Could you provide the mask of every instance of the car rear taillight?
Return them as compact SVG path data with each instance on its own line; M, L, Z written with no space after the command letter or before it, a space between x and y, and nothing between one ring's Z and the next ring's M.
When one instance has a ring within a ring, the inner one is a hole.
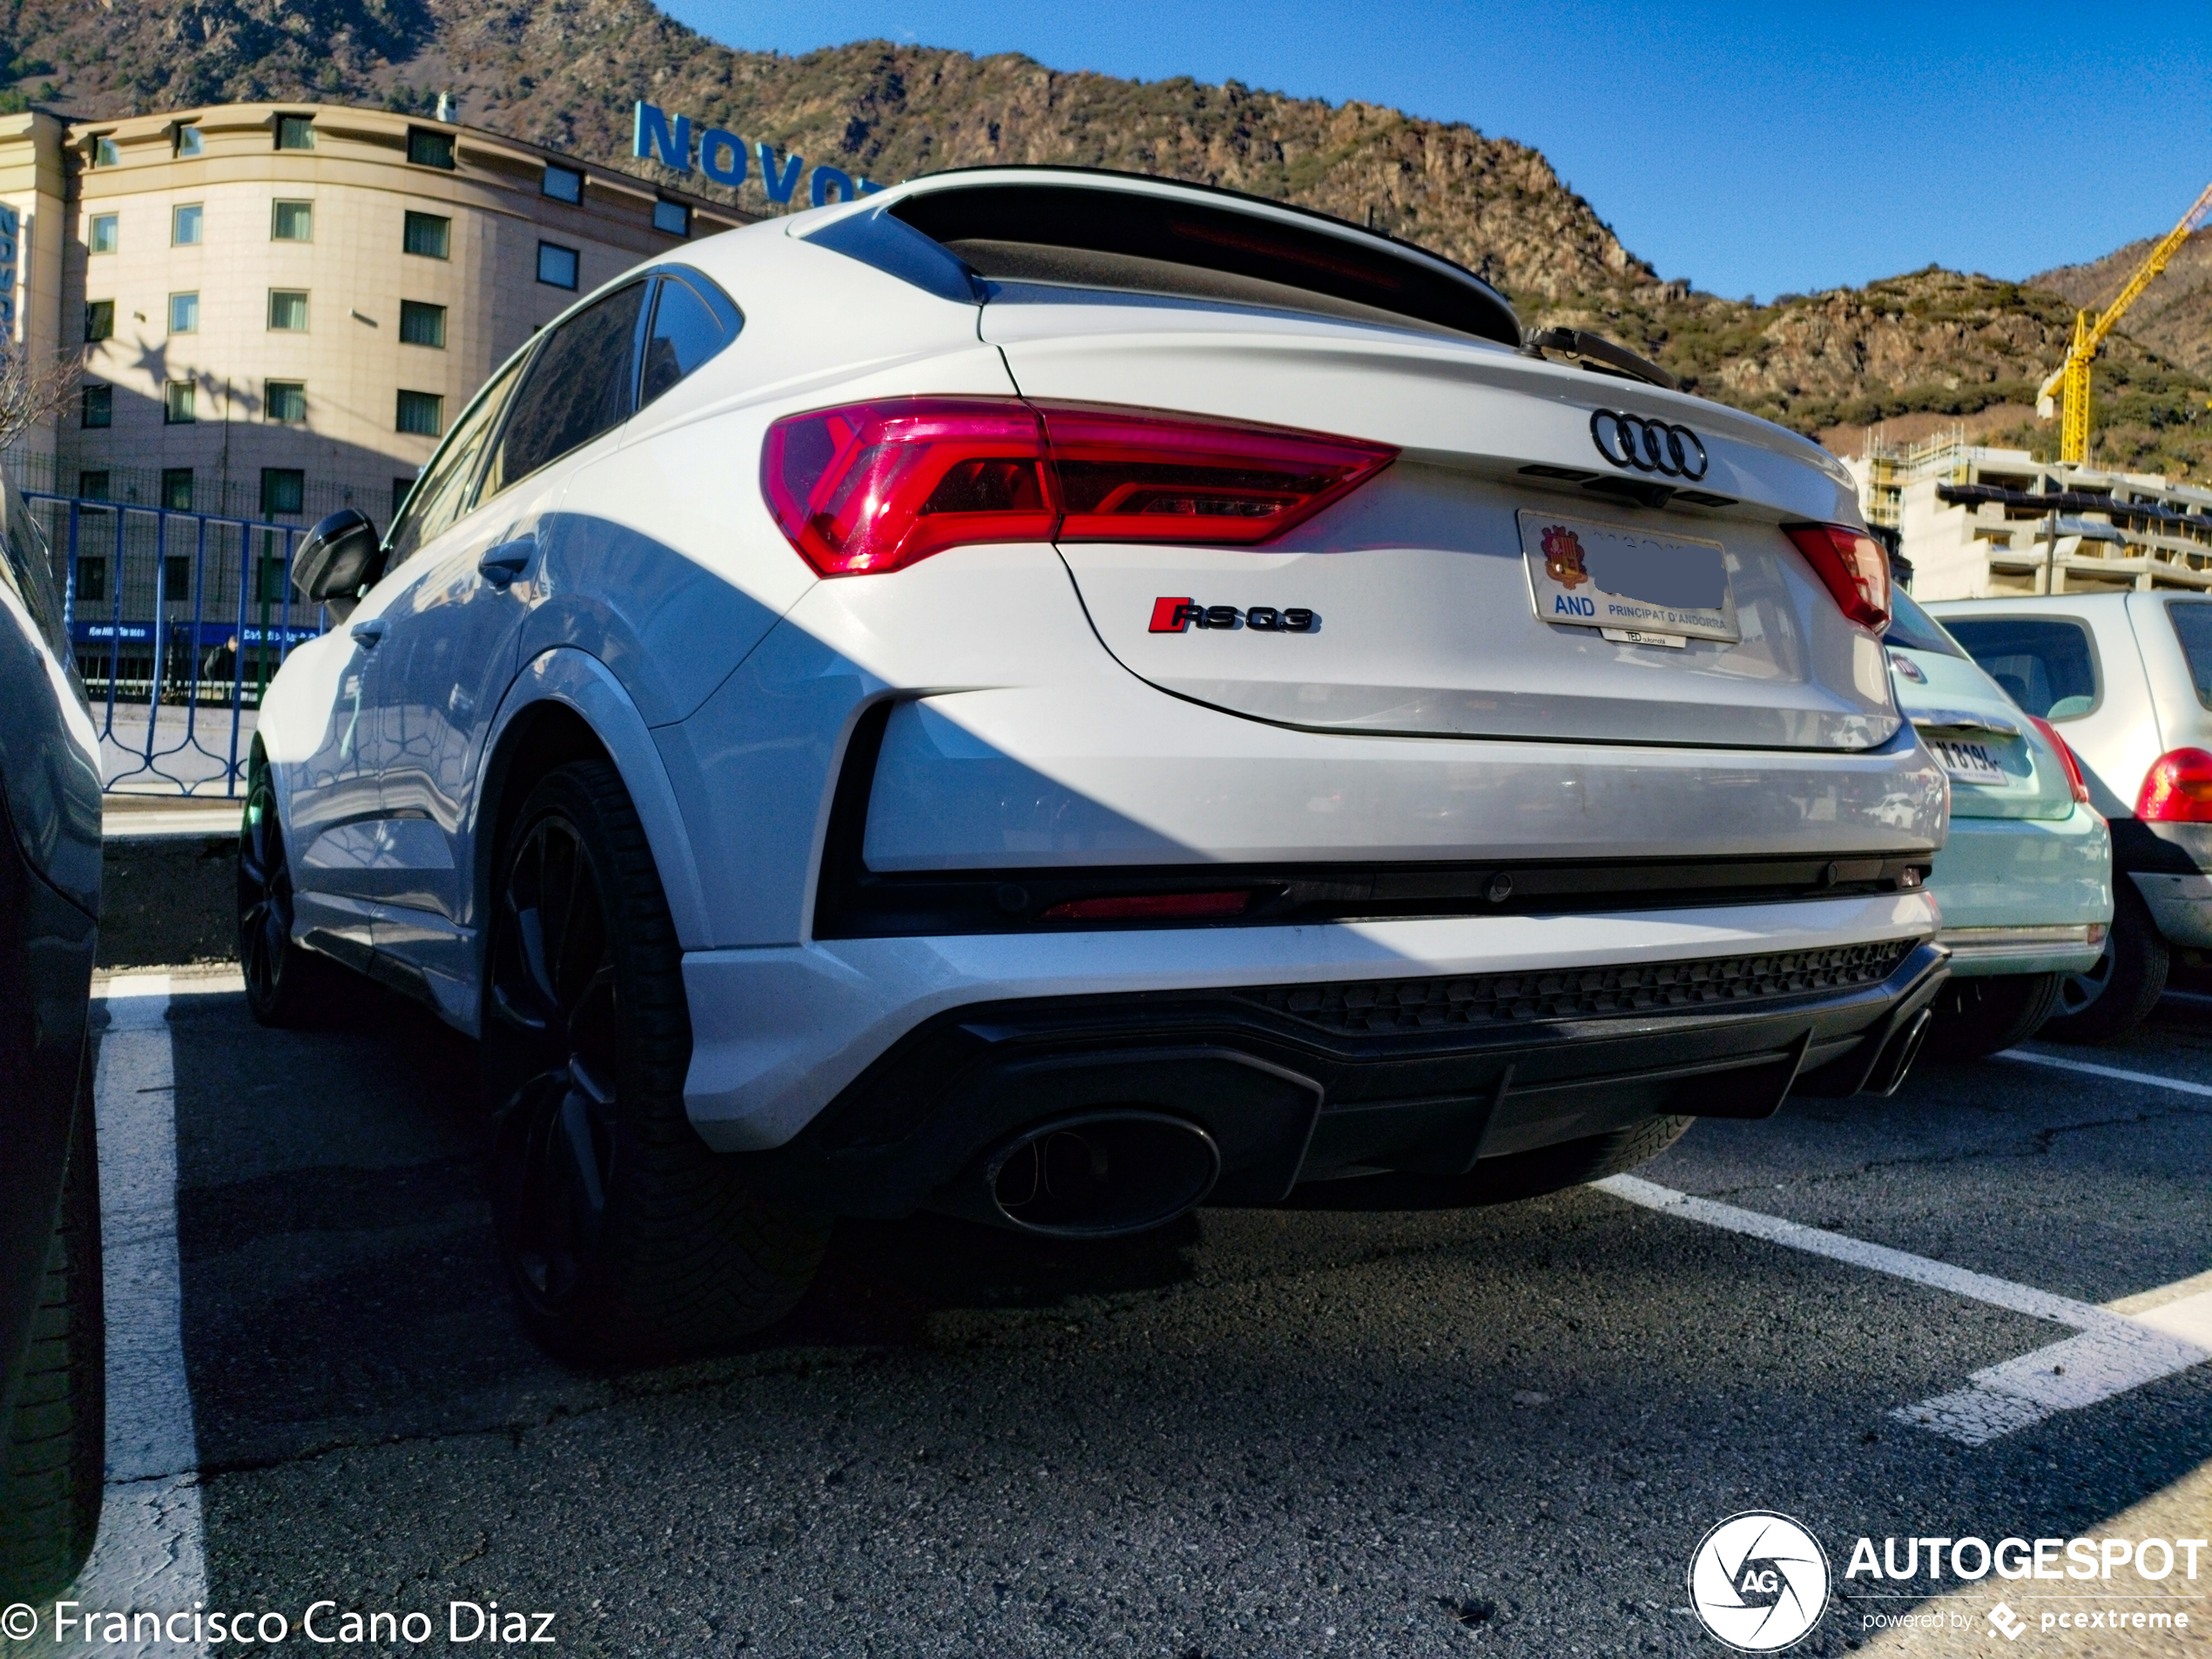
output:
M1396 458L1396 448L1290 430L1160 415L1130 409L1040 403L1051 462L1061 489L1065 516L1056 538L1062 541L1163 542L1249 546L1268 540L1348 493Z
M1848 619L1878 631L1886 626L1890 615L1890 573L1886 556L1878 543L1865 531L1834 524L1783 525L1784 531L1813 566Z
M2031 722L2053 747L2060 757L2069 781L2073 798L2076 802L2087 803L2091 798L2085 779L2069 746L2049 722L2039 717L2028 716Z
M2148 822L2212 822L2212 752L2188 746L2164 753L2148 772L2136 801L2136 817Z
M823 577L895 571L952 545L1039 540L1152 542L1249 546L1271 538L1355 489L1396 457L1396 448L1318 435L1116 408L973 397L886 399L787 417L771 426L763 451L762 484L771 511L793 545Z

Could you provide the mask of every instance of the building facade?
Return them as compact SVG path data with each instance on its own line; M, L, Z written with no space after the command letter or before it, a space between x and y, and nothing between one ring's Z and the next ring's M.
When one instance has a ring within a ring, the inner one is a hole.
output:
M31 434L10 457L21 483L96 499L298 523L349 504L387 524L399 496L489 371L583 292L690 239L749 222L749 215L563 155L456 124L329 105L235 105L114 121L68 123L40 111L0 118L0 252L4 252L7 210L16 214L13 334L37 361L82 347L83 377L71 407L52 428Z
M1868 523L1896 530L1917 598L1939 600L2045 593L2128 590L2212 591L2212 489L2175 483L2164 477L2039 461L2024 451L1978 447L1955 439L1887 451L1871 442L1866 454L1845 463L1858 479Z

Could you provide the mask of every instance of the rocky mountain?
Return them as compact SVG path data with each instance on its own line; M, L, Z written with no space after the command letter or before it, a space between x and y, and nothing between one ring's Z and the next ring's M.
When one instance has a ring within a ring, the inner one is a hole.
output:
M234 99L309 98L426 110L440 91L462 98L462 119L651 175L658 166L629 158L631 105L639 98L883 181L980 162L1070 162L1197 179L1295 202L1380 228L1458 260L1505 289L1528 320L1595 327L1657 358L1697 390L1856 450L1861 428L1888 421L1896 434L1958 420L2028 448L2048 448L2054 428L2032 422L2033 387L2062 357L2075 300L2128 252L2024 285L1932 268L1881 281L1756 307L1661 280L1532 147L1372 105L1300 99L1231 83L1138 82L1055 71L1028 59L866 41L794 57L729 48L701 37L636 0L0 0L0 47L8 59L0 105L31 102L90 117ZM2212 423L2202 422L2212 357L2199 310L2188 312L2176 265L2157 311L2146 307L2099 364L2100 459L2174 472L2212 473ZM754 179L733 199L759 212L771 206ZM2190 293L2208 294L2205 256Z
M2165 271L2128 311L2125 327L2130 337L2178 364L2200 373L2212 372L2212 227L2196 233L2177 251ZM2155 239L2146 238L2090 263L2060 267L2029 279L2035 287L2058 293L2077 307L2097 308L2110 301L2149 252Z

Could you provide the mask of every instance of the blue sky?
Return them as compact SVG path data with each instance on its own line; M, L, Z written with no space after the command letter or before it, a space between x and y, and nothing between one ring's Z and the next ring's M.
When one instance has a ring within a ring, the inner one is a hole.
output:
M1661 275L1736 298L1851 284L1936 262L2011 278L2097 255L2169 227L2212 176L2212 3L2129 6L1878 3L1730 6L1696 0L1501 5L1412 0L1209 6L1137 0L1077 6L1026 0L974 0L957 7L877 0L663 0L674 16L729 44L795 53L860 38L883 37L980 52L1021 51L1050 66L1151 79L1185 74L1332 100L1368 99L1534 145Z

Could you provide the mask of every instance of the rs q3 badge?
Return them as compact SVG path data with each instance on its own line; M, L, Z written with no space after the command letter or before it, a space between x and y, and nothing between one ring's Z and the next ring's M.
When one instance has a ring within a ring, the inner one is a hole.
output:
M1201 605L1187 597L1163 597L1156 599L1148 631L1152 633L1184 633L1194 627L1203 630L1250 630L1258 631L1308 634L1319 631L1321 618L1312 609L1255 606L1244 609L1229 605Z

